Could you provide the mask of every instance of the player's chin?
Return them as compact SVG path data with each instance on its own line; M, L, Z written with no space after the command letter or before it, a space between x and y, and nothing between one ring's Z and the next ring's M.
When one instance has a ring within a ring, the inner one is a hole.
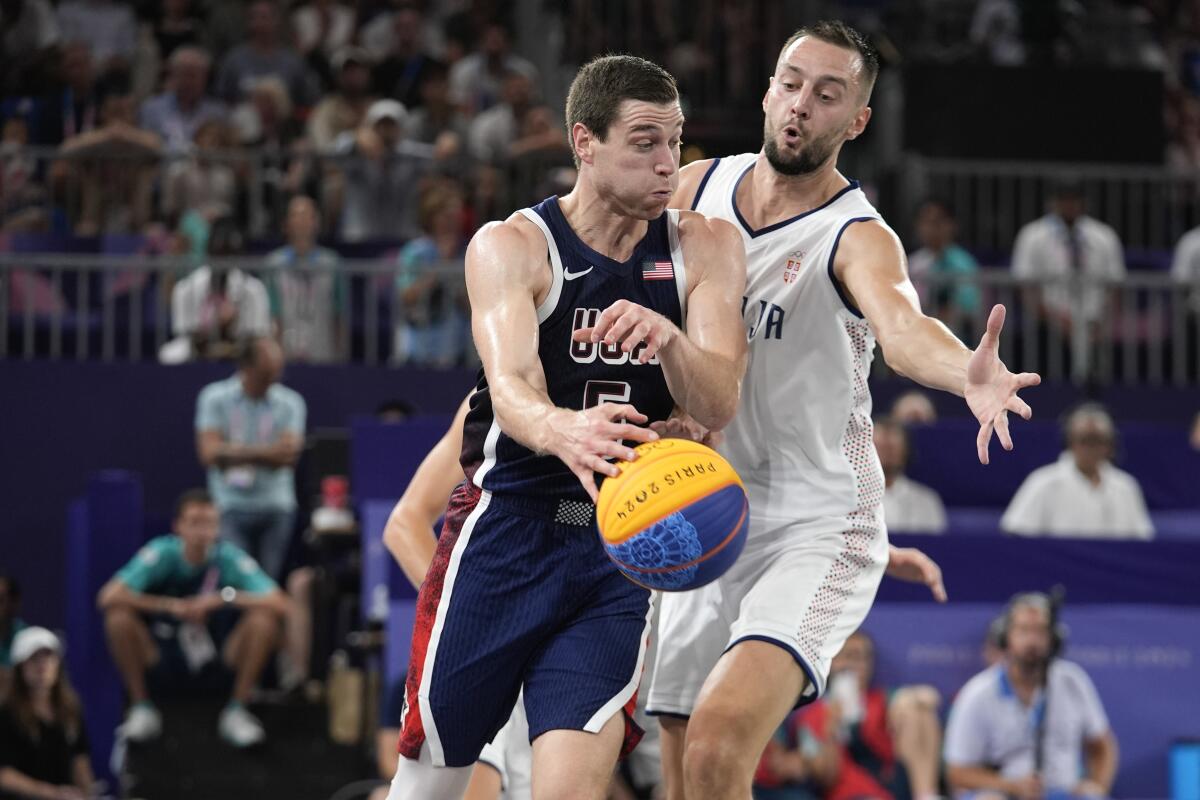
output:
M665 191L651 193L646 199L643 205L646 213L645 219L653 219L658 217L665 211L668 206L673 192Z

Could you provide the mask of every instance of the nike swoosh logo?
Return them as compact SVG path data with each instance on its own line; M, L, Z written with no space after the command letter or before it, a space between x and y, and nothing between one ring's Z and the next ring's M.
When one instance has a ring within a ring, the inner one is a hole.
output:
M586 270L576 272L572 272L568 269L564 268L563 273L564 278L567 282L583 276L591 272L594 267L589 266Z

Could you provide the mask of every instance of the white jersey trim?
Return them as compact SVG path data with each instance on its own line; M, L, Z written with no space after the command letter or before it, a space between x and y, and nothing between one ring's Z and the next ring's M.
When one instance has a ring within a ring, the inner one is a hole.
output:
M672 260L674 264L674 272L680 310L681 329L686 331L687 309L687 278L681 243L678 229L680 212L676 209L667 209L668 219L667 228Z
M551 263L552 277L552 285L546 297L537 309L537 316L539 324L545 322L554 311L560 298L563 284L563 266L556 242L551 232L543 219L532 209L527 208L518 211L538 227L546 240Z
M483 461L473 475L473 483L482 489L485 476L495 464L497 460L496 450L501 430L495 415L495 411L493 406L491 424L483 445Z
M629 683L599 709L584 725L583 730L592 733L598 733L609 720L629 702L636 692L642 678L646 654L652 623L657 592L650 592L645 625L641 638L636 664Z

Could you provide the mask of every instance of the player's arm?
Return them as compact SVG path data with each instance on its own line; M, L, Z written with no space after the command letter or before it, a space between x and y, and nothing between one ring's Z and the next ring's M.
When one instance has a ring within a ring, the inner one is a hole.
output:
M680 169L679 174L679 182L668 207L683 210L690 210L695 199L697 191L705 176L714 163L715 159L706 159L692 162Z
M515 217L505 222L488 224L474 236L466 254L466 280L472 315L473 335L488 382L494 411L501 429L513 439L536 452L558 456L579 479L593 500L596 495L594 472L613 477L619 470L605 458L633 459L636 455L622 441L646 442L658 438L654 432L631 423L645 423L648 419L631 405L607 403L579 411L556 407L550 399L538 352L537 303L548 293L550 282L546 244L541 232L523 218Z
M469 404L469 394L461 404L449 429L423 460L389 517L383 535L385 545L414 587L419 586L423 580L436 549L436 539L431 533L432 527L445 508L449 496L455 487L465 477L458 459L462 448L462 431Z
M843 234L834 261L834 275L872 327L891 369L924 385L963 396L981 425L976 447L981 463L988 463L987 447L994 429L1005 449L1013 449L1006 416L1009 410L1029 419L1031 408L1016 395L1020 389L1039 384L1041 378L1035 373L1011 374L998 358L998 342L1005 315L1004 306L994 306L989 316L986 331L976 350L971 351L940 321L922 314L916 292L909 279L903 249L894 232L879 223L868 221L850 225Z

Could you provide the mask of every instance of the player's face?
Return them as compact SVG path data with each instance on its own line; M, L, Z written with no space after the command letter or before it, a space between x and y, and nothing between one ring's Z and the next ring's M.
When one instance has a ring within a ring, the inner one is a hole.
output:
M627 100L622 103L616 120L611 124L605 142L588 136L586 148L590 158L585 160L591 172L593 181L600 194L613 203L621 214L639 219L654 219L661 215L666 208L678 182L681 135L684 118L678 102L659 104L642 101Z
M870 116L870 109L865 105L866 93L862 81L863 60L856 52L810 37L801 37L782 54L763 101L764 113L764 154L776 171L788 175L802 175L812 173L835 158L842 143L861 134Z
M1013 610L1008 631L1007 653L1010 659L1023 666L1033 666L1043 662L1049 653L1050 641L1049 623L1045 610L1030 606L1019 606Z
M185 547L191 550L205 552L215 543L219 533L219 515L215 506L207 503L189 503L182 510L175 523L175 531L183 540Z

